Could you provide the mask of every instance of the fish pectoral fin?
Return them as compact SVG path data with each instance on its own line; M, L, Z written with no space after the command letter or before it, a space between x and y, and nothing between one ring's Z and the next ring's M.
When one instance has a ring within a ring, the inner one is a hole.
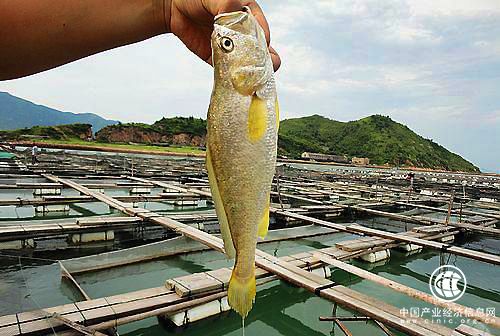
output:
M268 196L268 201L263 213L260 221L258 227L258 231L257 233L258 237L262 238L262 239L266 237L268 232L269 222L270 219L269 216L270 201Z
M210 186L212 194L212 198L214 202L217 215L219 222L221 234L223 239L225 252L227 256L231 259L235 258L235 248L232 239L229 224L227 219L227 215L225 210L220 192L218 186L217 181L213 167L210 152L207 146L206 157L206 163Z
M247 135L250 142L254 143L264 138L267 126L267 108L266 101L260 98L256 95L253 94L248 113L247 130Z

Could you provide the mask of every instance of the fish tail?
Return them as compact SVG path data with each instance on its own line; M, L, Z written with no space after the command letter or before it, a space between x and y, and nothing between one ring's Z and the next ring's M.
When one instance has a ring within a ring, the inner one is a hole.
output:
M228 301L230 306L244 318L248 315L249 312L252 308L253 304L256 294L256 284L254 268L253 268L251 277L245 278L241 278L236 275L234 269L229 283L228 296Z

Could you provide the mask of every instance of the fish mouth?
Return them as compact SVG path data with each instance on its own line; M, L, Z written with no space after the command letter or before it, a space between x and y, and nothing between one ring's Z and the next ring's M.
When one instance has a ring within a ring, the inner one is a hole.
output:
M234 25L238 24L246 20L251 12L249 7L248 6L244 6L242 10L233 12L218 14L214 19L214 24L221 25L221 26L230 27Z

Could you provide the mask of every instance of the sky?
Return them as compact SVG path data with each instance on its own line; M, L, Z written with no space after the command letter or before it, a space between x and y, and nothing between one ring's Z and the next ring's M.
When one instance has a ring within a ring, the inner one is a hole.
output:
M342 0L284 1L260 0L271 27L272 45L280 53L283 63L277 77L282 119L318 114L340 121L354 120L374 114L386 115L469 160L485 171L500 172L500 0ZM0 82L0 89L34 102L65 111L96 113L108 119L151 123L165 116L206 116L212 84L212 68L192 54L173 35L164 35L135 44L95 55L49 71L16 80Z

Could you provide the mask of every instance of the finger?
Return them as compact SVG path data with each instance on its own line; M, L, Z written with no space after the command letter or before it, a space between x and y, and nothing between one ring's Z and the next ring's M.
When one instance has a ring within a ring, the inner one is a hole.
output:
M276 51L275 49L270 46L269 49L273 65L274 71L276 71L280 68L281 64L281 59L279 55Z
M210 56L206 59L204 59L205 62L210 65L213 66L212 60L212 56Z
M206 11L210 13L213 16L219 15L219 14L237 11L241 11L243 8L243 3L239 0L225 0L221 1L215 0L201 0L201 2Z
M259 23L263 29L265 34L266 40L269 47L270 41L270 31L268 23L262 10L256 1L242 1L243 5L251 7L250 8L252 13L255 18Z

